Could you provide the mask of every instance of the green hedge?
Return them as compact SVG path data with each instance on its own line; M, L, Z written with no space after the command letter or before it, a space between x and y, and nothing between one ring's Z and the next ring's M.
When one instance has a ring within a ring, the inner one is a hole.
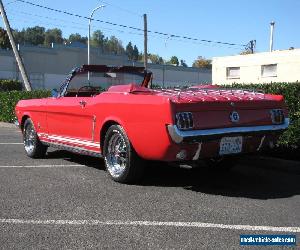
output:
M266 93L279 94L284 96L287 105L289 110L289 116L291 120L291 124L288 129L284 132L279 141L279 146L283 148L291 149L292 150L296 149L300 150L300 82L289 83L281 82L283 83L259 84L233 84L229 86L227 85L222 85L228 88L239 88L255 90L260 90Z
M11 91L16 90L21 91L22 89L22 83L16 80L10 80L4 79L0 79L0 92L7 91Z
M12 122L14 119L15 114L14 113L14 109L16 104L19 100L26 99L32 99L36 98L49 97L51 93L49 92L51 91L42 90L39 90L35 91L14 91L0 92L0 121L7 122Z
M283 83L261 84L241 84L223 85L227 88L238 88L264 91L265 93L280 94L284 96L289 110L289 115L291 119L291 124L288 130L284 132L280 139L279 144L282 148L293 149L300 149L300 85L299 81L294 83ZM14 108L17 102L22 99L27 99L47 97L50 96L50 91L41 90L43 91L33 91L29 92L25 91L14 91L0 92L0 121L12 122L14 118Z

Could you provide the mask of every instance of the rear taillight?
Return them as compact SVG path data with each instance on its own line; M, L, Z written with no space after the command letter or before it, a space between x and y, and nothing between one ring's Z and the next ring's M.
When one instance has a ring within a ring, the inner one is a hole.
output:
M284 113L282 109L273 109L270 111L271 115L271 119L273 124L283 124L284 122Z
M176 126L177 124L178 129L182 130L186 130L193 129L194 125L193 118L193 116L191 112L178 112L180 113L176 113L175 120Z

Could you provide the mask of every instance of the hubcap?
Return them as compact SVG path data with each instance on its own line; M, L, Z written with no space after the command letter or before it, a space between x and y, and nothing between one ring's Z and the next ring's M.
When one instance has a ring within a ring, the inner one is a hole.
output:
M30 124L26 126L24 133L24 145L26 152L30 154L34 149L35 141L36 140L35 133L33 126Z
M123 174L126 168L127 164L127 158L128 154L127 150L126 143L123 137L119 132L115 132L111 137L109 141L107 150L106 157L107 168L109 172L113 177L117 178Z

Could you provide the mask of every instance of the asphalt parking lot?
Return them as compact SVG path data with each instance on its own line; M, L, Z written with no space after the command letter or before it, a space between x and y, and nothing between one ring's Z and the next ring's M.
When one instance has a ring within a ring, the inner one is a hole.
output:
M240 234L296 234L299 247L300 225L300 171L293 171L299 163L290 163L289 171L285 171L284 166L277 167L285 163L275 161L268 164L255 158L241 159L235 168L227 173L220 173L211 170L201 169L197 171L160 164L153 165L147 169L147 177L138 185L126 185L116 183L109 179L104 169L104 165L101 159L77 155L62 151L51 149L45 159L32 160L24 155L21 134L16 128L0 126L0 249L58 249L62 248L73 249L81 248L152 249L189 249L210 248L217 249L240 248L239 241Z

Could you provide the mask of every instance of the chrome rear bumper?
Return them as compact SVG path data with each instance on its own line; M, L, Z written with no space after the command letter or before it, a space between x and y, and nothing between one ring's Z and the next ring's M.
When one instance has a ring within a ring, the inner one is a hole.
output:
M289 118L285 118L284 124L276 125L251 126L245 127L237 127L221 128L213 129L195 130L191 130L187 131L179 130L176 125L168 125L167 128L170 136L175 143L180 143L185 141L190 142L196 141L198 140L219 137L227 135L244 134L253 134L269 132L278 132L284 130L288 128L290 122Z

